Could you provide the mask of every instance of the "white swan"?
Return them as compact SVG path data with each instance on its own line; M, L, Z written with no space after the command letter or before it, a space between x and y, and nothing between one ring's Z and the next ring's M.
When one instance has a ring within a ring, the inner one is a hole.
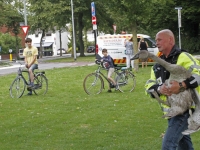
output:
M160 103L163 103L170 106L169 112L165 115L162 117L166 117L170 118L180 114L182 114L192 106L193 101L190 89L183 91L177 94L172 94L172 95L167 97L167 102L163 102L159 97L156 91L150 91ZM192 75L192 74L183 67L175 64L171 64L165 61L151 53L150 53L147 51L141 51L135 55L132 59L140 59L145 60L149 58L150 58L161 65L167 70L170 72L170 76L168 80L165 81L165 84L169 86L170 86L170 81L174 81L181 82Z

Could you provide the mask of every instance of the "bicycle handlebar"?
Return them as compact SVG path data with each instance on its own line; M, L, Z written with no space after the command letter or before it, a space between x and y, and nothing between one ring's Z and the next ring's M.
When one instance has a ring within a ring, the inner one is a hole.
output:
M18 63L21 65L23 65L21 62L17 61L15 62Z
M99 60L95 60L95 63L99 65L102 65L103 62Z

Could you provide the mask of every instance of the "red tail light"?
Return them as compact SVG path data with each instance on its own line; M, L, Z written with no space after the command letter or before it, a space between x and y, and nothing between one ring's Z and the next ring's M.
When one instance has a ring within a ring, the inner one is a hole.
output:
M96 44L96 54L98 54L98 44Z

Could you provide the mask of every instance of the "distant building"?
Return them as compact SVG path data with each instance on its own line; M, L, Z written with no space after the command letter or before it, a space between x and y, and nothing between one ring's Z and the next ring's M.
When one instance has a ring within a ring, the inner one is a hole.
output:
M54 32L56 33L51 32L47 32L45 35L45 36L42 41L42 51L52 51L53 54L51 55L57 55L58 51L60 48L60 38L59 31ZM61 48L67 51L68 49L68 45L70 41L69 38L71 38L71 36L69 32L65 31L61 33L61 37L62 43ZM32 39L32 44L40 50L40 46L41 32L37 31L36 32L34 32L38 34L30 34L26 36ZM17 36L21 38L21 45L19 45L19 49L24 49L26 47L25 43L25 39L26 37L23 32L20 26L21 33ZM88 42L94 42L94 33L92 31L88 31L87 34L87 38ZM2 27L0 27L0 32L5 33L10 33L13 37L14 35L14 34L10 32L8 32L6 27L4 26Z
M43 36L42 43L42 51L52 51L53 53L53 55L57 55L57 52L60 48L60 36L58 31L54 32L56 33L48 32L46 34L44 38ZM40 40L42 35L43 34L40 33L36 34L28 35L28 37L32 39L32 45L33 45L38 48L39 51L40 47ZM67 51L68 49L68 32L63 32L61 33L61 37L62 43L61 48Z

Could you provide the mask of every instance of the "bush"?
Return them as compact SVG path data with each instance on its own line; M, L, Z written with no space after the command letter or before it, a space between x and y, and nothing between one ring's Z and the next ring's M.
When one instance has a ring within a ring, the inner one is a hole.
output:
M10 34L7 33L3 34L5 33L0 33L0 42L1 50L1 54L9 54L9 49L12 49L12 53L16 53L16 39L15 37L10 35ZM19 41L20 43L20 40Z
M200 40L199 42L198 38L194 37L190 38L191 37L186 37L186 36L182 38L181 47L182 48L188 51L188 52L194 54L192 53L196 53L200 51Z

